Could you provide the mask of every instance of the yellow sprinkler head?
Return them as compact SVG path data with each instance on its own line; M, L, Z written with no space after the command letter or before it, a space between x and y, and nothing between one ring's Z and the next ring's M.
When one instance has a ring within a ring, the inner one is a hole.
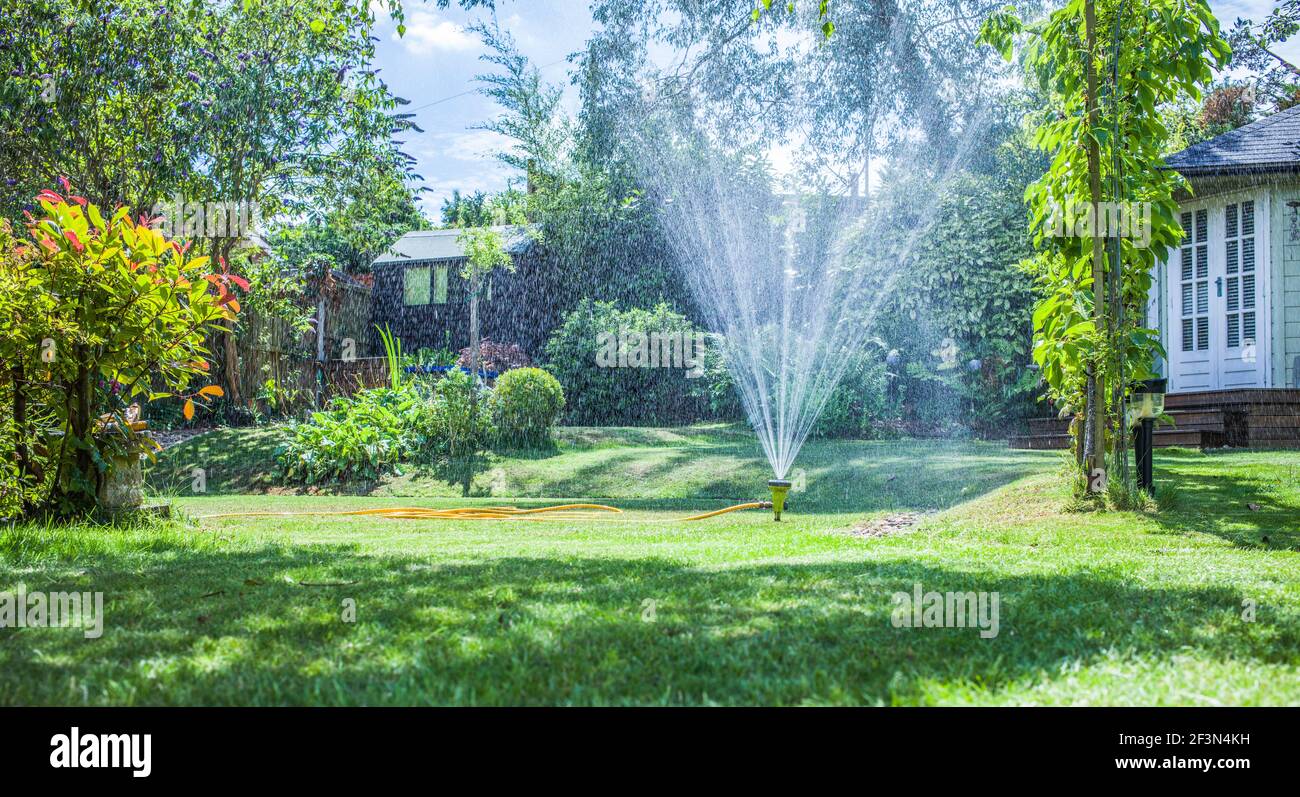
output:
M780 522L787 495L792 484L789 480L774 479L769 481L768 485L771 491L772 497L772 508L774 512L774 521Z

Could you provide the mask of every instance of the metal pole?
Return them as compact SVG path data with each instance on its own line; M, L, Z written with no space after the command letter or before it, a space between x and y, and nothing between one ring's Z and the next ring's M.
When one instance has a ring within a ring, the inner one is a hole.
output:
M1140 429L1135 438L1135 456L1138 472L1138 486L1143 489L1150 495L1154 496L1153 463L1153 443L1154 419L1144 417L1141 421Z

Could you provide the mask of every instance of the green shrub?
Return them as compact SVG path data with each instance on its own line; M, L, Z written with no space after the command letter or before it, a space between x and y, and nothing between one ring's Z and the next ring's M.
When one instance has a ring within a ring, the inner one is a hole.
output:
M40 204L21 233L15 233L8 221L0 218L0 359L8 386L0 397L0 424L13 449L0 450L18 469L0 482L0 501L29 513L81 514L98 508L99 497L114 465L153 450L151 440L129 427L140 406L162 399L178 399L185 419L193 418L196 406L225 395L221 386L208 384L211 339L235 322L248 281L167 239L160 231L139 223L126 207L101 210L80 197L64 197L46 189L36 198Z
M874 348L853 357L819 417L813 431L813 436L865 438L886 436L896 427L898 411L890 391L891 376L878 350Z
M1037 372L1031 371L1032 311L1037 289L1019 265L1033 250L1025 230L1024 186L1040 174L1038 154L1019 146L998 148L999 157L1009 159L1003 168L1004 176L967 174L957 177L940 197L918 201L917 184L904 178L884 187L873 208L895 221L867 228L884 227L886 240L861 249L870 252L908 252L906 269L899 270L893 257L875 264L890 295L873 324L873 333L902 355L896 371L906 424L913 435L946 434L956 423L982 434L998 437L1038 412L1036 397L1042 392ZM932 212L934 221L926 234L910 244L912 233ZM938 352L949 348L954 367L946 367ZM979 368L967 367L978 360Z
M724 339L720 336L715 335L710 337L712 343L706 347L701 365L702 375L694 379L689 387L693 395L701 401L704 408L703 419L716 420L743 421L746 417L732 376L727 367L726 360L721 343Z
M506 447L541 447L551 441L551 432L565 405L564 393L560 384L550 373L538 368L519 368L505 373L498 379L491 401L492 416L496 426L498 438Z
M481 395L476 419L471 420L470 393L477 388L465 372L451 371L431 387L421 380L410 380L397 389L383 388L363 390L351 397L334 398L327 410L313 413L309 421L292 425L292 438L277 450L276 456L284 481L310 484L352 481L367 482L399 470L403 463L433 464L440 459L465 459L486 448L493 435L489 395Z
M709 353L715 346L706 346L704 361L698 370L681 367L609 367L601 362L609 359L611 344L621 344L622 335L670 335L693 336L701 331L684 316L661 303L651 310L637 308L622 310L612 303L584 299L552 334L545 347L546 369L558 379L567 398L566 421L576 425L664 425L688 423L708 419L736 419L738 407L728 390L729 380L719 390L717 380L726 380L726 368L710 367Z
M473 391L480 389L468 373L453 369L436 382L429 406L426 431L429 453L457 459L467 457L486 447L493 436L490 407L490 396L480 394L477 414L472 416L470 399Z
M428 445L427 435L434 426L430 419L427 404L415 388L408 385L396 390L389 388L363 390L353 396L334 399L327 410L313 413L309 422L293 424L292 439L278 450L277 459L284 480L310 484L350 480L373 481L388 472L398 470L399 463Z

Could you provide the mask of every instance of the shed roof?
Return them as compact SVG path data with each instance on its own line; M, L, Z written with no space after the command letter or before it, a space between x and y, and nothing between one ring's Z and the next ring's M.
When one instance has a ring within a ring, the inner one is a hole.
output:
M391 248L373 262L373 266L378 267L392 264L461 259L465 257L464 249L457 240L463 229L454 228L450 229L416 231L407 233L394 243ZM519 254L527 248L531 240L528 227L519 225L504 225L489 228L501 234L506 250L512 254Z
M1186 176L1217 174L1255 174L1300 171L1300 105L1276 113L1175 153L1166 159L1166 166Z

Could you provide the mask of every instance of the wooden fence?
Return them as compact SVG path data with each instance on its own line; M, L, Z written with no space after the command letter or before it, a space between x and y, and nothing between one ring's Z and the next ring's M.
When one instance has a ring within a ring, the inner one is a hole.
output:
M350 395L360 388L381 385L388 381L386 361L377 354L372 325L372 293L368 286L336 279L319 299L313 319L307 326L296 326L283 318L246 311L240 318L236 342L243 404L267 412L294 414L311 407L323 406L336 395Z

